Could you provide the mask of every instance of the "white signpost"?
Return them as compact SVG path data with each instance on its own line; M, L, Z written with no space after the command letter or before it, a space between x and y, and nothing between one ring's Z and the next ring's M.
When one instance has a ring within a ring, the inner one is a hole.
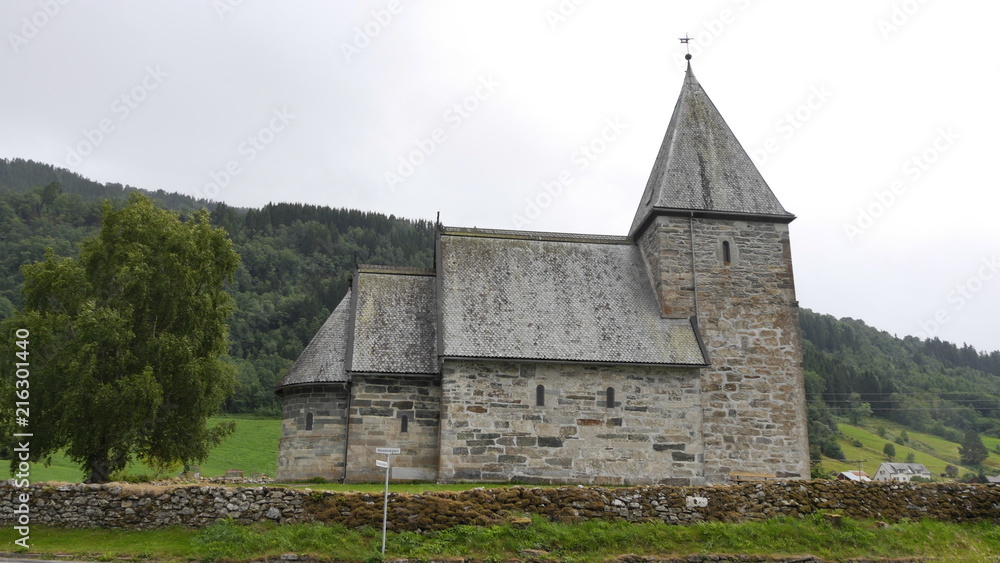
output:
M386 474L385 483L383 518L382 551L383 557L385 552L387 521L387 509L388 493L389 477L391 469L391 455L397 454L401 454L401 448L396 448L380 447L376 449L376 454L382 454L387 455L387 460L376 460L376 466L385 469Z

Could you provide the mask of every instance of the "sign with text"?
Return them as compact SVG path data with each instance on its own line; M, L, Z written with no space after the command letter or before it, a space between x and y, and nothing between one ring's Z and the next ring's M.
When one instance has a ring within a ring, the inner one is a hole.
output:
M401 448L391 448L381 447L376 449L376 454L401 454Z
M389 467L389 463L387 461L383 460L376 460L376 466L382 468L387 468Z

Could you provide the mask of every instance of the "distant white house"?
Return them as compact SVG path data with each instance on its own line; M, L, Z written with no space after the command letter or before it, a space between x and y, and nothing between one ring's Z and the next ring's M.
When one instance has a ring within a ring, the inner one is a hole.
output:
M884 462L879 467L874 476L874 481L892 481L909 482L914 477L919 477L929 479L931 478L931 473L923 464L915 463L906 463Z
M868 474L862 471L845 471L840 473L837 477L838 481L839 480L858 482L863 482L872 481Z

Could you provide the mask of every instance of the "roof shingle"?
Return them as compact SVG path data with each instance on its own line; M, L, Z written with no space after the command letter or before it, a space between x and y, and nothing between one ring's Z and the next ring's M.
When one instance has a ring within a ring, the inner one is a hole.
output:
M351 292L349 291L317 332L280 383L278 387L310 383L333 383L346 382L348 377L344 367L347 336L350 313Z
M650 215L666 210L763 215L770 217L787 217L788 222L795 217L784 209L771 190L692 72L689 63L682 88L630 230L630 236L634 236Z
M426 270L392 270L365 267L357 273L357 293L354 313L353 348L348 367L351 372L418 374L435 373L439 372L437 354L435 278Z
M440 261L443 356L625 363L706 365L691 322L685 319L664 319L659 316L659 307L637 245L624 241L587 242L540 236L530 239L489 236L489 231L476 231L475 235L456 230L441 234Z

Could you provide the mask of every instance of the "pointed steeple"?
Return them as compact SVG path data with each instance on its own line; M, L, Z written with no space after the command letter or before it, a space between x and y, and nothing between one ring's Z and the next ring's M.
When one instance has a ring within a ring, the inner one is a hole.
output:
M781 205L694 75L689 61L682 88L630 230L630 236L636 237L651 217L663 214L726 217L740 217L786 223L794 219Z

